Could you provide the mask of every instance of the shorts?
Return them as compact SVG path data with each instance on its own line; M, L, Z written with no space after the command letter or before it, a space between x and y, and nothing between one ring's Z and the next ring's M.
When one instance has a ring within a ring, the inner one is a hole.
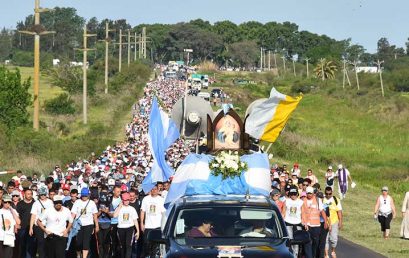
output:
M77 246L77 250L79 251L84 250L90 250L91 236L94 229L94 225L89 225L87 226L81 226L81 228L78 233L76 237Z

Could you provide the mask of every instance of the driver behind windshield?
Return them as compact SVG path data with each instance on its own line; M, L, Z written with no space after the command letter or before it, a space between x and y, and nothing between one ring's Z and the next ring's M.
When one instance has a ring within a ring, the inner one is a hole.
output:
M196 227L194 227L186 233L189 238L204 237L212 237L217 236L215 232L213 230L213 222L207 219L203 219L200 225Z

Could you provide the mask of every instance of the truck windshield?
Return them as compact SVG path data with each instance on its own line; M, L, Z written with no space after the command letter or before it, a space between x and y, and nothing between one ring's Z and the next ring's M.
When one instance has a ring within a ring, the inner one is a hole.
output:
M185 209L180 211L177 217L176 223L173 234L175 238L203 238L207 237L238 238L281 238L283 234L280 226L280 222L275 211L270 209L264 209L249 207L233 207L229 206L227 207L197 208L193 209Z

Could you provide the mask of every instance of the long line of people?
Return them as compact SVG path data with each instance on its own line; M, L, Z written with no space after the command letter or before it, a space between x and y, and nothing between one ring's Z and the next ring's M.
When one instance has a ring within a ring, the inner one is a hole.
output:
M125 127L126 141L108 147L98 156L94 153L86 160L72 161L64 167L56 165L51 173L46 176L35 174L27 176L20 171L4 186L0 181L0 226L0 258L29 257L51 258L58 257L154 257L158 248L144 240L144 232L160 227L164 208L164 199L169 188L169 182L160 183L149 193L143 193L141 183L153 165L153 158L148 145L148 132L150 105L153 96L157 96L164 111L169 112L178 99L185 94L185 89L178 81L166 80L158 80L148 83L144 89L144 94L135 107L132 121ZM179 139L167 150L166 159L171 167L177 168L194 147L193 143ZM74 238L67 234L76 228L78 232ZM70 242L68 250L63 246Z

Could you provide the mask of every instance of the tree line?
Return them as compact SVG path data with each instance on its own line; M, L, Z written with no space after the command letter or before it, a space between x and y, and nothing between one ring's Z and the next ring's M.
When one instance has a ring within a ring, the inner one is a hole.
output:
M141 33L143 27L146 27L148 38L148 58L155 62L164 63L170 60L184 60L184 48L194 49L191 56L194 63L199 63L205 60L211 60L221 66L229 65L234 66L248 67L257 66L260 58L260 47L290 59L296 58L299 62L309 57L311 63L318 63L321 58L340 60L342 58L352 61L359 60L365 65L370 65L378 59L387 61L401 57L409 54L409 38L405 49L390 44L387 38L381 38L378 42L378 51L374 54L367 53L364 47L357 44L353 44L351 39L336 40L324 35L320 35L307 31L300 30L297 24L289 22L271 22L263 23L252 21L236 24L230 21L223 21L212 23L200 19L174 24L140 24L134 27L124 19L115 20L105 19L99 21L95 17L88 20L78 15L76 9L72 8L57 8L53 11L41 14L41 23L48 30L52 30L56 32L54 36L43 36L41 42L41 47L43 54L43 60L50 64L52 58L72 60L80 59L80 53L76 53L74 49L82 46L82 34L84 25L87 25L88 31L97 34L96 38L90 40L90 44L96 46L97 50L102 50L105 37L105 23L108 22L110 28L114 30L109 37L114 41L118 41L119 30ZM29 66L32 59L33 37L19 34L17 31L33 29L34 15L28 15L24 21L17 22L15 30L2 29L0 35L0 61L11 60L16 64ZM95 55L90 57L91 62L104 55L103 51L98 51ZM111 54L117 54L118 46L114 45Z

